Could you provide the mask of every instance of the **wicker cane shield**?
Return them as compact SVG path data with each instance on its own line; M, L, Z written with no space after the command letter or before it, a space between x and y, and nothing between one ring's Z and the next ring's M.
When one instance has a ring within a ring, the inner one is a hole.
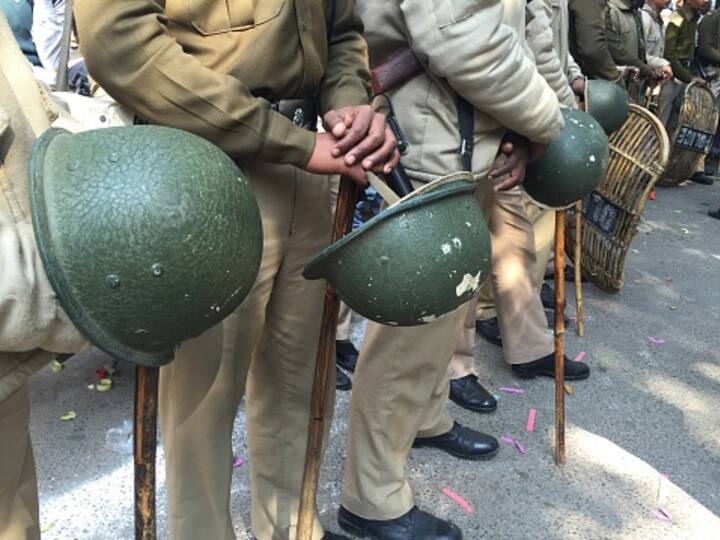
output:
M717 127L718 117L718 111L713 93L706 87L700 86L695 83L690 83L686 88L676 127L670 135L671 144L670 157L663 176L658 180L658 185L665 186L675 186L688 179L696 170L704 156L708 154Z
M636 233L639 220L649 193L663 172L669 156L669 143L667 135L659 119L647 110L635 104L630 104L628 118L621 128L609 136L610 158L604 179L597 189L583 200L581 237L582 247L582 272L599 288L610 293L618 292L623 287L624 261L631 242ZM575 235L575 215L570 209L567 221L566 252L570 257L574 253Z

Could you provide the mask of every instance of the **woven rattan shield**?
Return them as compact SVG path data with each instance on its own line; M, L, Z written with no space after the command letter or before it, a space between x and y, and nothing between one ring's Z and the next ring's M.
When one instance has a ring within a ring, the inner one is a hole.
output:
M631 103L628 118L621 128L611 135L609 164L603 181L596 190L583 200L582 225L581 229L582 271L595 285L606 292L615 293L622 289L625 258L633 238L649 193L663 172L669 156L669 142L666 132L658 118L647 110ZM566 239L566 250L569 256L574 253L575 235L575 216L569 211Z
M701 86L691 82L686 88L676 127L670 136L671 144L670 157L665 172L657 184L663 186L675 186L688 179L696 170L704 156L708 153L717 127L718 117L718 111L713 94L707 87Z

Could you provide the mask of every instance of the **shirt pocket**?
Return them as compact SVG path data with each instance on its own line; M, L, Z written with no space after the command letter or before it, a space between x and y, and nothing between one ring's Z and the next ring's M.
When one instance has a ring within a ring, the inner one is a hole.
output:
M285 4L285 0L182 0L185 5L185 18L190 26L203 35L210 35L249 30L266 23L279 16Z
M478 10L477 1L471 0L432 0L432 5L438 28L443 28L459 22L472 16Z

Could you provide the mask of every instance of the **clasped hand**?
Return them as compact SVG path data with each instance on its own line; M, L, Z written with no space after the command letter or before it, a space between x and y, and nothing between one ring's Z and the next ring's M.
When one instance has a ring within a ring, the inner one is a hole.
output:
M360 105L331 110L323 116L323 121L326 132L317 134L314 149L306 169L311 172L322 174L339 174L347 176L362 186L367 186L366 170L387 175L398 163L400 158L395 137L388 126L384 115L375 111L368 105Z

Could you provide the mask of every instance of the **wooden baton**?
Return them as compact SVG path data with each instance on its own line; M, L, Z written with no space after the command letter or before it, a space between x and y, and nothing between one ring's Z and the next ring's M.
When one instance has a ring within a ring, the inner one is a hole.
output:
M582 234L581 230L582 226L582 200L575 203L575 235L574 258L574 273L577 323L577 333L579 337L584 337L584 308L582 284Z
M565 253L564 249L565 235L565 222L566 214L564 210L556 211L556 226L554 252L555 288L554 336L555 368L555 463L562 466L565 462L565 442L564 373L564 330L565 292Z
M156 458L159 367L152 367L136 366L136 373L134 408L134 491L135 513L135 540L156 540L156 487L155 480Z
M299 507L297 540L311 540L315 514L317 486L322 456L323 436L325 429L325 414L327 410L330 391L330 384L335 367L334 356L335 339L339 304L335 290L327 283L325 290L322 320L319 339L311 398L307 445ZM355 207L359 193L359 186L349 178L343 177L340 184L332 232L332 242L336 241L350 230Z

